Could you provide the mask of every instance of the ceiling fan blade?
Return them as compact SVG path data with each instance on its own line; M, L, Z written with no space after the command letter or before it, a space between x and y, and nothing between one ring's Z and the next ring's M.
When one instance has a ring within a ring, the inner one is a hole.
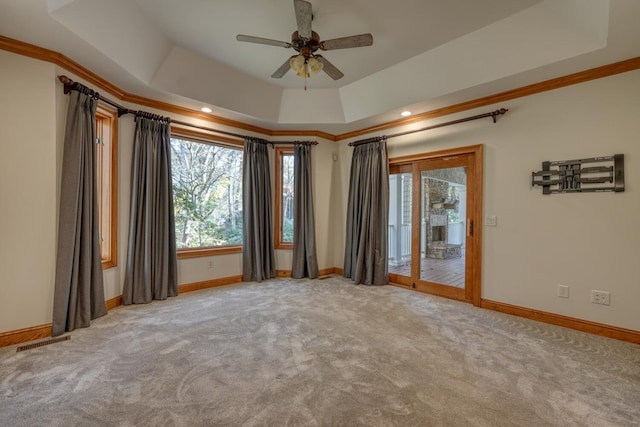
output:
M310 2L303 0L294 0L294 6L296 18L298 33L299 37L305 40L310 40L312 37L312 6Z
M269 39L239 34L235 37L238 41L262 44L288 48L292 47L292 43Z
M332 50L357 47L369 46L373 44L373 36L369 33L365 33L367 34L362 34L327 40L320 42L319 46L321 50Z
M289 71L290 67L290 59L292 58L288 58L271 76L271 78L281 78Z
M315 55L316 59L323 64L323 71L327 74L334 80L338 80L345 75L333 65L333 64L323 57L319 55Z

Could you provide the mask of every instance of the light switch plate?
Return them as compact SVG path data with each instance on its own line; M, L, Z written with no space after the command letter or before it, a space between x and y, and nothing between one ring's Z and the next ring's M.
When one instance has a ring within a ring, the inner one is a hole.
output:
M563 298L569 298L569 286L565 285L558 285L557 292L557 296Z

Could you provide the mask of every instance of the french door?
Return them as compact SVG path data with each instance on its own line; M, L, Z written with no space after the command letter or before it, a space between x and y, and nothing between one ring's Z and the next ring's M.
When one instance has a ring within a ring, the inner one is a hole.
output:
M481 217L482 145L441 152L390 160L389 264L390 281L420 291L464 301L472 302L478 306L480 302L480 270L481 230L479 226Z

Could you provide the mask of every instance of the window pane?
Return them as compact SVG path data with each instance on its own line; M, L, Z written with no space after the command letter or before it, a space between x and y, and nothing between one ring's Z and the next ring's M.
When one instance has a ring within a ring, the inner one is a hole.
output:
M102 267L106 269L116 266L117 258L116 253L117 213L117 174L114 170L116 164L114 160L117 156L117 112L98 106L96 113L96 168L99 232Z
M173 137L171 141L172 167L176 236L177 248L194 248L242 244L242 158L243 154L241 150L222 146L185 140Z
M294 203L294 156L291 154L286 154L282 156L282 238L282 242L291 243L293 242L293 223L294 219L293 215Z

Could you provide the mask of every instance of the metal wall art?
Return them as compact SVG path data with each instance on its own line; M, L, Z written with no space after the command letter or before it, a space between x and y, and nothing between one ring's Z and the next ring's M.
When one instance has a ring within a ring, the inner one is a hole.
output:
M542 186L543 194L591 192L624 192L624 154L615 154L617 155L583 159L560 161L546 161L542 163L542 171L532 172L531 182L532 186ZM585 168L585 164L590 165Z

